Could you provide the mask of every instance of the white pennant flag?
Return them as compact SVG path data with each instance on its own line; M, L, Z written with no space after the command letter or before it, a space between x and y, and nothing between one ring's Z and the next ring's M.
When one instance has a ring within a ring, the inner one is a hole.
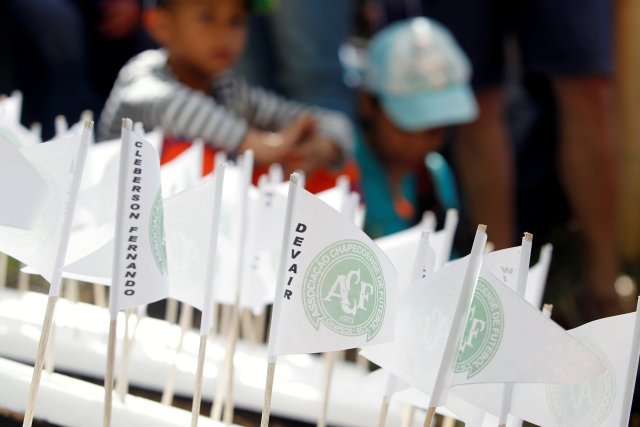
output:
M261 177L257 191L250 191L249 207L247 256L245 260L241 301L242 307L251 309L256 315L262 312L266 306L273 303L278 271L278 265L286 208L286 192L281 191L282 183L269 181L265 177Z
M411 283L413 264L418 247L422 231L432 222L429 216L425 215L421 223L405 230L386 236L376 239L375 241L390 259L393 263L399 275L398 283L401 288L405 287ZM435 269L437 270L443 267L450 255L453 239L457 225L458 219L457 211L453 210L448 210L444 228L437 232L429 228L425 231L430 231L429 244L433 248L435 255Z
M434 392L438 371L444 357L445 347L452 329L451 318L457 301L460 297L460 287L455 285L463 282L468 267L469 257L465 257L422 279L401 290L398 298L395 338L392 343L362 348L361 355L388 371L405 383L415 387L430 397Z
M83 137L71 136L28 147L21 148L21 153L40 174L46 183L47 191L43 208L39 212L36 224L28 230L0 226L0 250L26 264L38 274L42 276L51 284L50 295L57 295L59 288L59 281L55 271L63 266L71 224L71 214L75 205L77 193L87 151L90 129L86 129ZM32 197L25 193L22 197Z
M163 165L161 169L161 175L163 195L164 198L168 197L186 189L198 183L202 176L202 165L204 153L204 142L201 140L195 140L190 147L175 158Z
M490 253L486 256L467 319L452 382L453 385L461 384L503 382L546 382L565 383L593 377L599 374L603 368L597 357L563 329L537 309L520 297L505 284L516 280L521 247L516 247Z
M253 169L252 157L244 164L245 157L241 157L238 165L228 165L225 172L224 187L222 191L222 199L220 221L219 249L216 254L215 267L215 280L218 285L214 288L214 298L216 302L231 305L235 304L241 276L240 265L245 260L241 259L242 240L246 232L243 218L244 202L254 197L257 189L251 185L251 177Z
M395 311L396 273L390 261L368 236L354 225L351 221L307 191L299 187L295 173L290 183L284 234L269 345L269 360L273 363L279 354L309 353L333 351L389 341L393 338Z
M525 294L525 300L529 302L536 308L541 308L542 306L545 289L552 256L553 248L551 244L546 244L541 248L540 255L538 262L536 265L530 268L527 283L527 288Z
M34 166L21 153L17 148L0 140L0 199L2 203L0 207L0 226L6 226L27 229L32 227L40 216L48 195L47 182Z
M514 384L511 406L511 412L520 418L545 427L628 427L639 357L638 336L640 332L638 312L628 314L606 318L594 321L569 331L571 335L582 342L596 354L606 370L598 376L586 381L569 384Z
M22 106L22 94L18 91L14 91L11 96L0 99L0 143L6 143L18 148L36 145L41 142L39 137L28 129L21 125L20 121Z
M166 233L167 256L169 261L169 269L170 297L190 305L202 311L204 304L202 297L208 266L213 263L208 254L214 208L215 185L216 181L214 173L207 177L199 184L168 198L164 201Z
M113 262L112 287L110 294L110 310L112 320L116 317L118 311L147 304L168 297L167 269L167 262L164 232L163 207L160 180L160 164L158 154L151 144L133 132L131 120L125 119L122 131L122 147L121 151Z

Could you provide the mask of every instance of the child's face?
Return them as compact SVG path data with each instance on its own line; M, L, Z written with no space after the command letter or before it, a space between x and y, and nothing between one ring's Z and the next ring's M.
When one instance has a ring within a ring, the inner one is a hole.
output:
M156 38L168 50L171 62L176 65L206 76L216 76L231 68L242 53L246 42L248 12L244 0L177 0L176 2L158 11L157 24L159 31L155 31Z
M369 105L365 108L361 108L361 113L364 113L365 118L370 125L370 142L380 158L385 164L403 168L411 169L422 165L426 154L439 150L443 144L444 132L443 128L430 129L412 132L405 131L396 126L380 105L369 99Z

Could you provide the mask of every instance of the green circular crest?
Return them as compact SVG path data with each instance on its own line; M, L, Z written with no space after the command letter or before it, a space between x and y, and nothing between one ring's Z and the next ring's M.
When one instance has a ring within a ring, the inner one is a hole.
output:
M487 366L499 348L504 328L504 318L503 309L499 297L489 282L482 278L479 278L471 305L460 347L455 369L456 373L468 372L467 378L471 378Z
M164 218L161 192L158 191L151 210L150 225L149 232L150 244L154 258L159 271L164 275L167 273L167 261L165 240L164 227Z
M348 336L366 335L367 342L374 338L382 326L386 309L386 291L383 271L377 257L366 245L354 240L342 240L328 247L317 255L310 265L304 277L302 287L303 306L309 319L317 330L321 322L329 329L341 335Z
M546 386L547 402L551 412L560 425L570 427L590 427L601 426L608 416L612 408L616 395L616 380L613 365L604 352L595 342L585 337L579 337L580 341L597 354L607 370L600 375L590 380L571 384L550 384Z

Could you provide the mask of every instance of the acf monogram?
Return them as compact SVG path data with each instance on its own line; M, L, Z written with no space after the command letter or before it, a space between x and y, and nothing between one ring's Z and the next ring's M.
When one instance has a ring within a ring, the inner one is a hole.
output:
M488 281L481 277L478 281L471 305L460 348L455 368L456 373L468 372L467 378L471 378L487 366L494 356L500 344L504 327L504 318L502 306L498 295Z
M303 303L307 316L317 330L321 322L331 330L344 336L356 336L366 334L367 342L375 337L382 325L385 313L386 295L384 276L381 266L375 255L366 245L354 240L343 240L328 247L317 255L311 263L303 280Z

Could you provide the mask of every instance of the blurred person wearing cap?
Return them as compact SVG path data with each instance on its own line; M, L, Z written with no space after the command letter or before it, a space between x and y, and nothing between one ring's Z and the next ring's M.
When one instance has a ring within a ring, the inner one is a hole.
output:
M447 29L437 22L426 18L414 18L395 23L376 34L369 43L363 68L363 82L358 98L359 113L362 125L362 133L356 146L356 156L361 170L363 195L367 205L366 231L374 237L396 232L418 222L429 197L428 179L424 161L427 154L442 148L446 128L475 120L477 113L477 105L470 85L471 71L469 61Z
M473 84L480 112L478 120L459 128L455 152L462 192L474 218L489 225L497 249L514 244L514 173L513 150L505 118L505 74L508 59L514 59L522 74L542 76L549 79L555 100L558 120L559 158L558 171L582 240L585 285L577 291L577 305L587 318L594 319L622 312L614 286L620 267L616 244L618 194L612 75L613 71L613 2L609 0L524 0L517 2L503 2L499 0L407 0L401 3L390 0L376 0L384 5L380 14L388 21L417 14L432 17L445 24L454 34L469 57L474 68ZM516 58L507 58L507 40L512 41L509 45L518 54Z
M351 123L343 114L290 101L248 83L233 73L232 68L244 50L247 34L247 23L250 10L263 0L158 0L149 2L143 17L145 27L162 48L143 52L130 60L121 70L102 113L99 129L99 139L117 138L120 132L120 122L123 116L142 123L148 129L159 127L174 140L190 140L201 138L211 147L233 155L252 148L258 165L281 162L290 169L301 168L308 171L321 166L337 166L350 157L353 145Z

